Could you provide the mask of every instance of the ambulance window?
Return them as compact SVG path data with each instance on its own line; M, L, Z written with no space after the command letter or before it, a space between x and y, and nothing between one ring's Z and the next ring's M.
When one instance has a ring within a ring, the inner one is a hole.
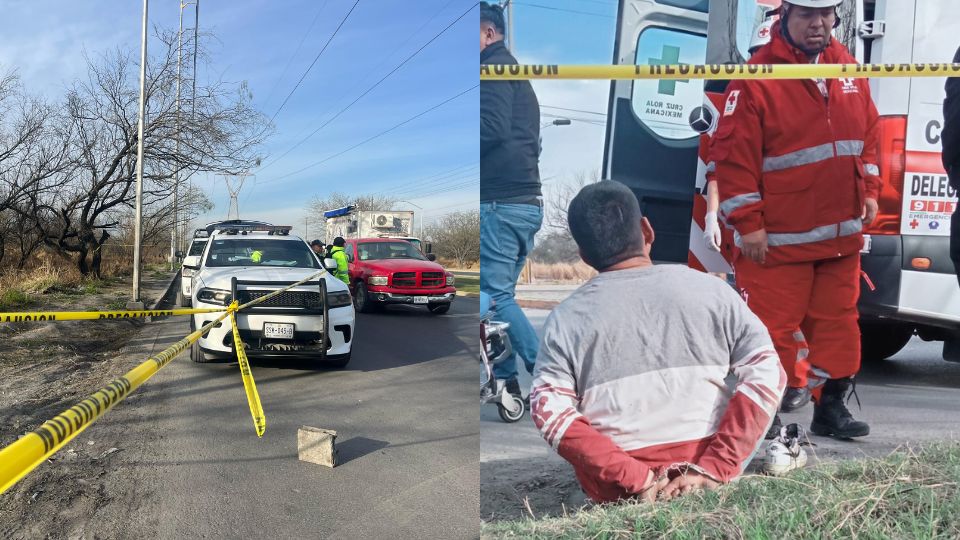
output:
M675 140L689 139L698 135L690 126L688 118L692 110L703 104L703 80L638 80L633 83L632 98L632 109L640 122L661 138ZM638 37L636 64L665 65L688 64L696 65L704 63L706 54L706 36L660 27L647 27Z
M709 4L709 0L656 0L657 3L697 11L704 13L708 13Z

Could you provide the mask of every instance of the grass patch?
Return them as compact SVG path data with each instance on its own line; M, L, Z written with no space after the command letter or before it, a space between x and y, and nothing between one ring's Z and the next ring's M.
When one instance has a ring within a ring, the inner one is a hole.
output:
M480 290L480 281L478 276L470 276L456 275L456 286L457 290L462 292L479 294Z
M800 471L783 478L755 476L746 477L717 491L673 501L652 504L632 503L598 506L566 517L498 522L481 526L482 538L583 538L600 539L645 538L697 539L870 538L952 539L960 536L960 443L940 443L919 451L899 450L884 458L859 460L823 465Z
M6 288L0 291L0 311L5 311L16 310L34 305L35 301L30 294L18 288Z

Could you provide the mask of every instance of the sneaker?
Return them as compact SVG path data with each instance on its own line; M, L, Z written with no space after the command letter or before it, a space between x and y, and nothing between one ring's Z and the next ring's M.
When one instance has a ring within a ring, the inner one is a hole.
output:
M779 476L793 470L803 468L807 461L807 454L799 444L804 437L803 429L799 424L793 423L782 427L779 435L768 445L766 454L763 460L762 469L767 474Z

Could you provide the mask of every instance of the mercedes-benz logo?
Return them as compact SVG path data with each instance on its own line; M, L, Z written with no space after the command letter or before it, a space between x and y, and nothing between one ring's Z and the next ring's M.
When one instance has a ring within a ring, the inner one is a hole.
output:
M712 112L709 108L702 106L697 106L691 113L689 117L689 124L693 130L699 133L706 133L714 127L715 118Z

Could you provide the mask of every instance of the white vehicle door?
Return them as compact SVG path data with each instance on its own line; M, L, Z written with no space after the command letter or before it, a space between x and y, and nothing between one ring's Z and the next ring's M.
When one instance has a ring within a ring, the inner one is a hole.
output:
M672 81L611 81L602 178L619 181L632 189L639 198L643 212L658 233L651 257L658 261L686 262L699 135L689 126L689 116L702 102L703 80ZM705 60L708 0L625 0L620 3L613 60L614 64L702 64Z

